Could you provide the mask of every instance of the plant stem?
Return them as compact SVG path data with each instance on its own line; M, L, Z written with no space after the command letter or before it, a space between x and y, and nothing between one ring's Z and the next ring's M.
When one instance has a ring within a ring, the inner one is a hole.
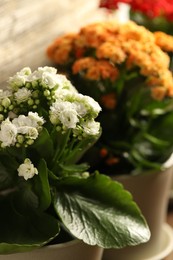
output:
M54 168L54 166L58 160L59 162L64 152L67 145L68 141L70 137L71 131L71 129L68 129L66 133L61 135L61 139L59 145L57 145L57 148L55 152L54 156L52 160L53 166Z

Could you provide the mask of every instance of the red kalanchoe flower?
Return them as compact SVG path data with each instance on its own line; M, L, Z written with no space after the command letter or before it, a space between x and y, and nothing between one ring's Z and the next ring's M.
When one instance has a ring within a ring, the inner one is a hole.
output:
M140 11L144 14L152 18L162 15L165 16L173 12L173 0L144 0L146 1L140 0L132 0L130 4L131 7L133 11Z
M121 3L125 3L130 4L131 2L131 0L121 0L123 1L115 0L100 0L99 7L102 8L106 8L110 10L118 9L118 4Z
M154 18L160 16L164 16L169 20L173 20L173 0L129 0L100 0L100 2L99 7L103 7L108 9L110 10L114 10L118 8L118 4L121 3L126 3L130 5L132 11L139 11L147 16L151 18Z

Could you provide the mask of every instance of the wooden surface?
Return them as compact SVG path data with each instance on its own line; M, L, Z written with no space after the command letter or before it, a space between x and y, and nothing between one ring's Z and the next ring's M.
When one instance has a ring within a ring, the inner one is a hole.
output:
M49 61L45 55L45 51L48 45L60 34L66 31L76 31L81 26L89 22L102 19L105 14L98 9L98 0L87 1L85 0L36 0L32 1L24 0L1 0L0 3L0 88L4 88L9 77L25 66L29 66L32 70L40 66L49 65Z

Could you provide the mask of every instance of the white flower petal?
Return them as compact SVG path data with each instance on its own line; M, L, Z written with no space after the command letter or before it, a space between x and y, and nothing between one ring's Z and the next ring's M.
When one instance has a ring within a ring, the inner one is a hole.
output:
M25 162L19 166L17 170L18 172L18 176L20 176L24 177L25 181L26 180L33 178L33 176L38 174L38 172L37 167L36 169L29 158L27 158L23 161Z

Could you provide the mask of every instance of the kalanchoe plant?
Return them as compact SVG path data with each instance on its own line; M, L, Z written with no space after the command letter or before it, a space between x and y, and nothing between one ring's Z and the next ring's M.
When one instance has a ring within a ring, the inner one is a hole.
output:
M131 20L132 20L139 24L144 26L150 30L153 31L163 31L172 35L173 33L173 0L147 0L143 1L135 0L100 0L99 3L99 8L104 8L109 12L115 12L118 8L119 10L119 4L124 3L129 4L130 10L129 16Z
M101 104L102 110L98 118L102 127L102 135L87 155L87 159L94 167L90 169L98 169L108 174L137 174L146 171L163 169L163 165L173 152L173 76L172 76L170 59L167 53L173 52L173 37L162 32L152 33L144 27L136 24L130 21L124 24L119 24L112 21L107 21L87 25L82 28L76 33L63 35L56 39L47 49L48 56L60 70L64 70L78 90L82 93L91 96Z
M151 235L146 222L137 206L133 201L132 196L118 183L113 181L108 177L96 171L89 175L87 163L78 164L78 162L84 152L96 142L101 132L100 123L95 120L101 109L99 105L93 98L80 94L65 76L57 73L56 69L49 67L41 67L33 72L29 68L25 68L9 79L7 90L0 90L0 207L1 211L0 218L0 253L2 254L25 251L40 247L54 241L63 242L65 231L71 238L78 238L91 245L98 245L105 248L116 247L120 248L129 245L135 245L147 241Z

